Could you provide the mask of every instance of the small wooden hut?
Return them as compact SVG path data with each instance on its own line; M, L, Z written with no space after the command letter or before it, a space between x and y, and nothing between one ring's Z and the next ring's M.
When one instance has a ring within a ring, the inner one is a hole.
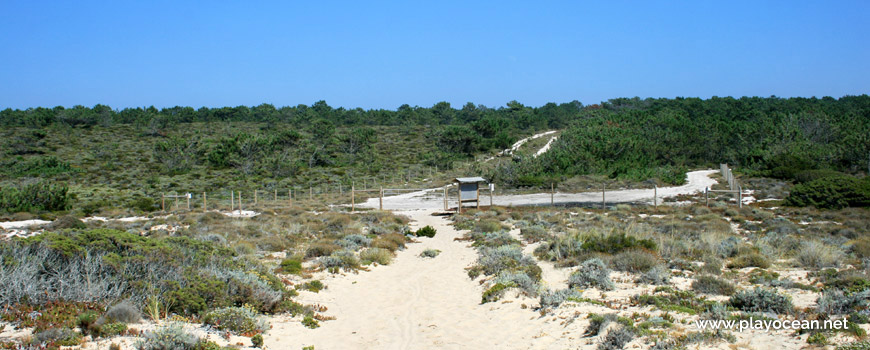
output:
M454 181L458 186L458 193L459 198L457 211L460 213L464 203L475 202L474 206L479 209L480 205L480 184L486 184L487 180L481 177L462 177L454 179Z

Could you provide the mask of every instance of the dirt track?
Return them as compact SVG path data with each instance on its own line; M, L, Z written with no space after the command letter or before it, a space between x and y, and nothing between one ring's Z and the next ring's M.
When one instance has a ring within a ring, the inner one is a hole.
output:
M443 187L392 196L384 197L384 210L408 210L423 209L434 210L443 209L444 205L443 196ZM666 197L671 197L701 192L706 188L718 182L709 177L719 170L701 170L687 173L687 185L658 188L657 192L659 204ZM652 204L655 190L651 189L634 189L626 190L606 191L605 200L606 204L627 203L643 203ZM537 194L511 195L494 195L492 204L502 206L519 206L550 205L552 196L548 193L539 193ZM569 193L556 193L553 197L553 202L558 205L577 204L596 204L602 202L602 192ZM379 208L379 198L370 198L365 202L358 205L359 207L372 208ZM489 197L486 190L481 190L481 205L489 205ZM456 207L456 198L448 198L448 207ZM455 189L451 189L451 193L455 193Z

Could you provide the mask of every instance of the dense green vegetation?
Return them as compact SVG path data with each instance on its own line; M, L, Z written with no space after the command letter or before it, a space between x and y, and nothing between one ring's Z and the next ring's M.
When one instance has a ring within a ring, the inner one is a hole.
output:
M856 175L867 169L870 144L870 95L838 98L736 98L618 99L586 106L578 102L529 107L513 101L497 109L468 103L457 110L444 101L428 108L403 105L394 111L333 108L321 100L311 106L280 107L268 105L194 109L190 107L113 109L102 105L0 111L2 150L0 157L0 186L6 195L19 199L14 206L6 205L1 211L56 211L72 206L88 214L112 207L148 211L158 208L154 199L164 192L225 192L233 190L315 189L315 193L323 191L322 186L349 188L353 183L403 183L425 179L437 166L443 182L453 175L443 172L462 164L462 172L480 173L506 188L547 185L581 175L601 175L616 179L681 184L685 170L727 162L743 173L803 182L832 176L834 171ZM536 158L523 154L476 167L467 162L476 154L505 148L519 138L544 129L565 129L548 153ZM70 187L66 198L51 206L19 200L22 189L34 178ZM793 204L832 207L859 205L865 201L845 199L828 204L806 198L790 200Z
M870 150L870 95L837 98L828 98L713 98L706 100L694 98L660 99L614 99L600 105L586 106L573 117L569 126L549 152L535 159L518 159L495 170L491 174L497 181L518 186L548 184L567 175L588 174L604 174L614 178L628 178L638 180L657 178L668 183L682 183L686 168L728 163L737 169L761 175L789 177L797 171L813 169L831 169L852 173L867 170Z

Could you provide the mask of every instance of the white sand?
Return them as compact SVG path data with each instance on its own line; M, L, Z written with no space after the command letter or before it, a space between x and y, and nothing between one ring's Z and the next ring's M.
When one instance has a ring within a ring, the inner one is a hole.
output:
M554 136L549 139L547 143L534 154L535 159L536 158L541 155L545 153L550 149L552 144L558 139L558 136Z

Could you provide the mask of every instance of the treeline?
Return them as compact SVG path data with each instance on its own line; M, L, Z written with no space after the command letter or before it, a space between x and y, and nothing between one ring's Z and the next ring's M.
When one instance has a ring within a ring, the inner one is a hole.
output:
M496 169L489 175L498 181L517 186L533 186L560 180L566 176L584 174L602 174L614 178L641 180L656 178L675 185L684 181L684 171L689 168L729 163L739 170L757 175L788 178L801 171L816 169L830 169L851 173L868 170L870 157L870 96L862 95L838 98L736 98L617 99L584 108L577 112L570 125L548 153L534 159L517 159Z
M154 107L116 109L100 104L90 107L78 105L71 108L57 107L51 108L5 109L0 112L0 126L42 127L53 124L87 127L96 125L133 124L144 128L159 129L175 123L209 122L218 121L276 122L304 125L315 119L325 119L338 126L367 125L399 126L404 125L471 125L477 123L482 132L499 132L493 129L506 122L518 130L564 127L584 106L576 101L561 104L549 103L541 107L533 108L514 101L509 102L506 107L491 108L469 102L460 108L454 108L447 102L440 102L430 107L402 105L395 110L375 109L365 110L361 108L350 109L330 107L325 101L319 101L310 106L302 104L277 108L269 103L252 107L244 106L212 108L175 107L158 109Z

